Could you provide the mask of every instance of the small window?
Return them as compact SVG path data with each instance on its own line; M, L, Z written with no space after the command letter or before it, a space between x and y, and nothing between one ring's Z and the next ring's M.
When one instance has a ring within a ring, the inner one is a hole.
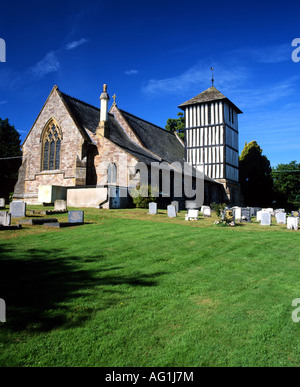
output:
M45 132L43 142L42 166L43 170L53 170L60 169L60 155L61 149L62 133L60 129L57 124L51 122Z
M212 124L211 123L211 115L212 111L211 108L211 104L209 104L208 107L208 125Z

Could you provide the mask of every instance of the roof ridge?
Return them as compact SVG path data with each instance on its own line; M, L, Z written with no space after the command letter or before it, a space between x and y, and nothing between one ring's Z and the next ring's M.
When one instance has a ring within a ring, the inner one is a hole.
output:
M93 105L77 98L70 95L61 91L60 89L59 92L65 96L74 100L88 106L98 110L100 110L100 108Z
M170 132L163 128L155 124L154 124L151 122L130 113L122 109L119 109L121 112L129 115L140 120L153 126L161 130L174 136L175 135L171 132Z

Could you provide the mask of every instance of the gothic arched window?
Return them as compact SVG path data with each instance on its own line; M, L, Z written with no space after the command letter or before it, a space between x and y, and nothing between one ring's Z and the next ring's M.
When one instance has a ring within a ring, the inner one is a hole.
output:
M117 182L117 168L116 164L110 164L108 167L107 175L108 179L108 183L111 184L116 184Z
M43 170L53 170L60 169L60 154L61 148L62 134L61 130L57 124L52 121L48 126L45 132L43 140L43 151L42 166Z

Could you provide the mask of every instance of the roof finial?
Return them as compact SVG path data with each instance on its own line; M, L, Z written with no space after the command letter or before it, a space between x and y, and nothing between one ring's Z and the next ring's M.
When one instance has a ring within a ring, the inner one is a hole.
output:
M114 105L116 105L116 94L114 94L113 97L114 101Z
M212 73L212 86L214 86L214 69L215 68L211 67Z

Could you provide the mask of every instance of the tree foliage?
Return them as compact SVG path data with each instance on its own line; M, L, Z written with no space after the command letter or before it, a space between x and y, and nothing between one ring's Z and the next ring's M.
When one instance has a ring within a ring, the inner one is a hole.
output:
M276 194L284 205L284 201L287 203L300 202L300 163L293 161L288 164L280 164L275 168L272 169L272 175L274 183L274 189Z
M183 140L184 140L185 134L185 123L184 114L181 112L180 112L177 114L178 118L176 119L171 118L167 120L167 124L165 127L166 130L175 133L173 132L177 132L178 136Z
M262 154L263 151L255 140L248 144L246 143L239 160L240 170L240 178L241 190L245 201L245 205L252 206L271 206L274 198L273 191L273 181L271 171L272 173L270 162L266 156Z
M18 176L18 171L21 165L21 158L3 160L4 158L17 157L22 155L21 149L21 145L20 136L14 126L10 125L8 119L2 120L0 117L0 159L1 157L0 164L0 196L8 199L9 193L13 192L14 186L16 183Z

